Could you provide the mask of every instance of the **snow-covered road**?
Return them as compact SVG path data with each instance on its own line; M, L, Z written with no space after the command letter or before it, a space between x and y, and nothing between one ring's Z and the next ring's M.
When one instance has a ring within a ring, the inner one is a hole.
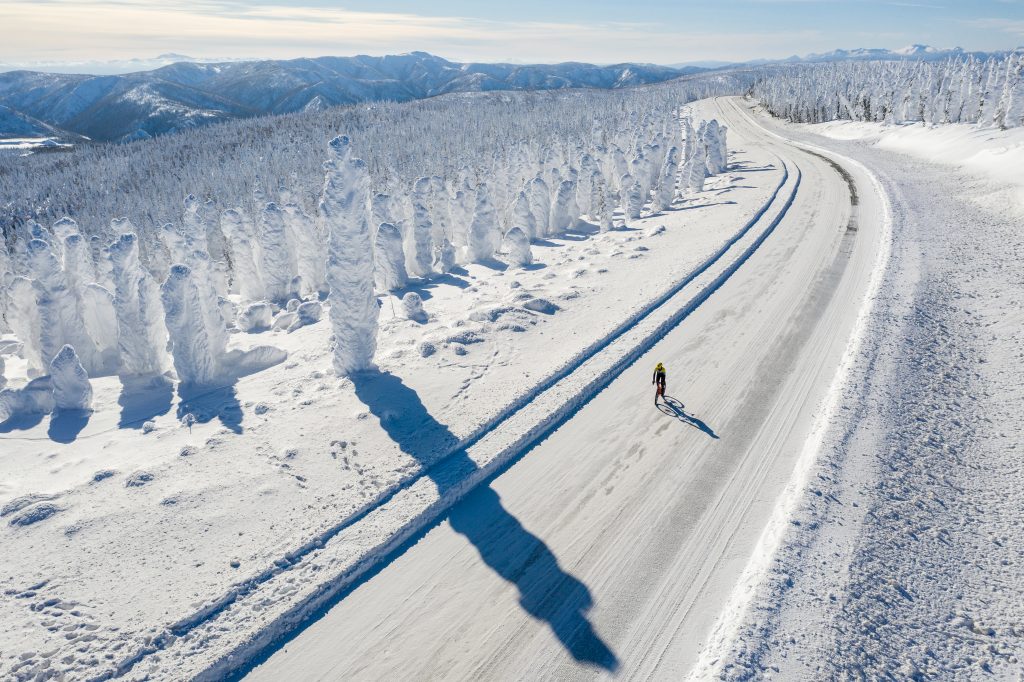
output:
M584 375L598 392L490 482L481 486L284 642L248 674L251 679L514 679L619 677L677 679L691 671L722 609L737 604L735 586L756 568L772 538L763 538L775 511L792 498L816 432L860 319L885 245L884 200L860 165L835 163L771 135L754 122L741 99L702 103L702 114L727 122L732 147L764 149L778 156L789 177L749 233L642 322L653 331L675 324L637 360L613 344L591 359L608 365ZM668 366L669 405L655 409L649 373L659 360ZM585 365L562 381L570 391ZM631 363L620 372L614 353ZM856 186L856 202L852 202L848 181ZM615 378L601 382L601 370Z

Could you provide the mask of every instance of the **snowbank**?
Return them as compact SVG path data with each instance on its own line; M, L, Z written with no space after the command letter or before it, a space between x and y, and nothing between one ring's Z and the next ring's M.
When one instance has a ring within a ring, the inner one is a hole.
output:
M791 126L816 134L839 140L855 140L874 145L881 149L907 154L922 159L948 165L961 166L973 174L1017 187L1017 200L1024 205L1024 128L1001 131L994 131L967 124L926 125L922 123L899 125L845 121L837 121L827 123Z

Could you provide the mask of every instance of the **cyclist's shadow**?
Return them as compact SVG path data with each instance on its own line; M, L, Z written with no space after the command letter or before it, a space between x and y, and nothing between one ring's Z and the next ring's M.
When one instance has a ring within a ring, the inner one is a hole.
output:
M701 431L714 439L719 439L719 437L709 425L695 416L686 412L683 403L674 397L668 396L664 396L657 406L660 411L669 416L671 416Z

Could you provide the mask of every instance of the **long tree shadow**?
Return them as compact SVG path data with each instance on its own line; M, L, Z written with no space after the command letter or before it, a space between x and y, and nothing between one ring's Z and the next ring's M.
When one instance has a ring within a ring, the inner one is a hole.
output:
M122 390L118 400L121 411L118 424L119 428L141 428L146 421L167 413L171 409L174 389L173 382L165 376L157 377L121 377Z
M682 402L677 399L670 396L664 396L664 402L658 403L658 409L662 412L698 429L709 436L714 439L720 439L710 426L695 416L687 413Z
M242 433L243 414L234 383L226 386L208 388L184 386L178 385L179 402L176 411L176 417L180 420L202 424L218 419L222 425L237 434Z
M47 433L49 438L55 442L66 444L74 442L87 425L92 414L92 410L65 410L56 412L51 416Z
M453 507L446 517L453 529L468 540L491 569L518 589L520 606L533 617L547 623L556 637L575 660L611 671L618 669L618 660L610 648L600 639L586 615L593 603L589 589L580 581L562 569L557 559L545 543L524 528L520 522L503 507L499 495L487 484L475 490ZM379 420L382 427L403 451L420 461L442 496L478 468L464 450L445 456L458 441L454 434L430 415L415 391L405 385L400 378L389 373L371 372L354 377L355 393ZM443 458L444 465L436 467Z

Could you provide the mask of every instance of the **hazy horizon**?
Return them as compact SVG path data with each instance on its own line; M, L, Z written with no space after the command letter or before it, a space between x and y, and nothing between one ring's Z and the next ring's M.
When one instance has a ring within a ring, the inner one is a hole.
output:
M1024 2L1020 0L981 0L975 3L849 0L733 0L691 7L662 0L639 0L628 5L602 0L585 3L573 0L556 5L535 0L522 0L512 5L472 3L467 0L441 0L425 8L410 0L381 3L352 0L342 10L326 0L236 2L232 0L189 0L170 6L147 0L14 0L0 4L0 24L11 27L0 50L0 64L24 68L129 61L154 62L157 54L176 53L207 61L394 54L422 50L455 61L542 63L573 61L608 64L626 62L673 64L700 61L739 62L858 48L898 49L913 44L978 51L1008 50L1024 44Z

